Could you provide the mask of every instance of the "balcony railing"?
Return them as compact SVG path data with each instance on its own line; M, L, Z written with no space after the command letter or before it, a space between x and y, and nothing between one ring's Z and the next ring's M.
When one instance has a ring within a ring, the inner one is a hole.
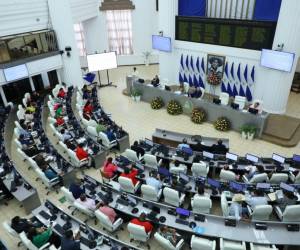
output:
M47 31L45 32L35 33L29 34L27 33L23 35L4 37L0 38L0 64L12 62L16 60L27 58L47 53L57 51L59 50L58 47L56 36L54 31Z

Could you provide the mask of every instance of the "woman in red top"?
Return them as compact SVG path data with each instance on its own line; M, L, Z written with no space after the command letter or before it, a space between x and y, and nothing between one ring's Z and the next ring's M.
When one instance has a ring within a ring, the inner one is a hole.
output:
M80 160L88 158L89 155L88 154L83 148L83 144L79 144L76 149L75 151L76 153L77 158Z
M62 117L57 117L56 120L56 125L59 126L63 125L65 121L64 120Z
M91 101L87 101L83 109L83 112L89 115L91 115L93 110L93 107L91 103L89 102Z
M63 88L60 88L58 93L57 96L59 98L65 98L66 93L65 92Z
M133 185L135 186L138 181L136 178L137 173L138 175L138 170L136 169L132 169L131 172L129 168L125 168L123 173L119 176L126 177L132 180Z
M139 218L135 218L130 221L130 223L131 223L142 226L145 228L145 232L148 233L152 231L153 230L153 226L150 222L146 221L146 215L145 213L141 213Z
M118 167L112 163L112 157L109 157L104 164L103 168L102 170L105 175L109 178L112 178L115 174L117 170Z

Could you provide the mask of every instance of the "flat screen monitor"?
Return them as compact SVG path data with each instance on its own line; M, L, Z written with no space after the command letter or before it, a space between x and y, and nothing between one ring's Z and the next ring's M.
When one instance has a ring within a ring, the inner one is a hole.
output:
M270 183L257 183L256 185L256 189L261 189L266 190L270 189L271 186Z
M84 179L85 181L90 183L94 185L95 186L99 185L98 184L97 181L92 178L88 176L85 176Z
M226 153L226 159L232 160L233 161L237 161L238 160L238 156L235 154L231 153L227 152L229 153Z
M295 187L292 186L282 182L280 184L280 188L286 191L290 192L294 192L295 191Z
M171 52L172 51L171 44L171 39L170 37L166 37L157 35L152 35L152 48L156 50L167 52Z
M220 188L221 185L220 182L214 179L208 178L207 181L208 185L209 185L214 188Z
M189 217L190 215L190 211L186 209L180 208L176 208L176 213L181 216Z
M14 66L14 67L7 68L3 70L6 81L8 82L17 80L29 77L29 75L27 67L25 64L21 64L23 65Z
M89 72L92 72L117 68L117 61L116 52L107 52L105 53L95 54L87 55L87 60Z
M209 158L210 159L214 159L214 154L206 151L203 151L203 157Z
M279 163L283 164L285 162L285 158L277 154L273 153L272 158L273 160Z
M282 71L289 72L292 70L295 54L293 53L278 51L263 49L262 48L261 59L261 66Z
M259 159L257 156L250 154L246 154L246 156L245 156L248 161L250 161L254 163L258 163Z
M241 183L233 182L235 181L230 181L230 184L229 182L230 189L234 190L238 192L243 192L245 189L245 185Z
M300 163L300 155L298 155L294 154L293 157L293 161L299 163Z
M184 182L188 183L189 181L189 176L185 175L187 174L181 173L179 174L179 178L183 180Z

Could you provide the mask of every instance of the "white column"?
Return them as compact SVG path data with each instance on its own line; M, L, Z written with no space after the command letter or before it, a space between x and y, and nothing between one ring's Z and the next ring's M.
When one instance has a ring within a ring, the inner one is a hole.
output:
M34 83L32 77L29 77L29 80L32 91L35 91Z
M4 104L4 106L7 106L7 100L4 92L2 86L0 86L0 94L2 98L2 100Z
M70 4L69 0L52 0L48 2L49 8L52 26L56 33L59 46L60 49L66 52L62 56L64 66L61 72L62 80L68 85L82 85L83 81L81 71L80 61L79 54L76 43L71 10ZM71 50L68 58L65 48L70 46Z
M278 21L273 45L273 49L276 49L278 44L284 44L283 51L295 53L295 59L293 68L291 73L268 69L264 69L263 71L265 78L263 96L262 95L264 110L268 112L280 114L285 113L288 99L295 71L297 64L297 60L299 56L300 52L300 47L299 43L300 39L300 24L299 20L300 6L299 0L282 0L280 12Z
M44 87L46 88L50 86L50 81L49 80L48 73L46 72L42 72L41 75Z
M175 32L175 16L178 15L178 0L160 0L159 3L159 19L158 32L163 30L163 35L166 36L171 37L174 50ZM159 52L159 70L161 78L166 78L173 83L177 83L177 71L172 67L170 67L170 63L174 61L174 52L170 53L163 52Z

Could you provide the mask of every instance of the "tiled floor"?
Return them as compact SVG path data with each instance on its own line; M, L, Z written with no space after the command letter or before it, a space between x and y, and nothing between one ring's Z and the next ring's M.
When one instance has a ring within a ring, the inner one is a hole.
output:
M155 128L162 128L175 131L193 134L201 134L205 136L220 137L225 137L230 139L230 143L231 151L243 155L248 152L262 156L270 156L274 151L283 155L290 156L294 153L300 154L300 145L293 148L285 148L268 143L260 140L248 141L242 140L237 132L232 132L222 133L215 130L211 124L205 123L201 125L196 125L190 121L189 117L184 115L176 116L172 116L168 115L165 109L155 111L151 109L149 104L141 102L137 103L131 100L131 98L122 95L122 91L125 87L125 76L131 72L132 67L122 67L110 71L110 78L119 87L115 88L109 87L100 89L100 101L106 112L111 113L113 119L127 131L129 132L131 142L137 139L148 137L149 139ZM42 202L49 199L67 210L66 204L60 204L57 200L63 196L54 192L47 196L45 190L44 185L35 181L36 176L34 172L27 170L27 163L22 161L15 151L15 146L12 142L12 157L21 173L39 192L39 196ZM24 211L15 200L11 200L8 207L0 204L0 221L9 220L16 215L25 216ZM287 114L293 116L300 118L300 95L292 93L288 105ZM141 78L152 78L158 71L158 65L152 65L148 67L142 66L137 66ZM6 233L1 224L0 229L0 236L8 243L9 249L17 249L16 242ZM125 230L119 234L120 240L128 241L128 232ZM86 172L100 179L99 173L93 169ZM151 240L151 249L161 249L154 240ZM55 139L49 135L51 141L55 142ZM102 80L104 83L105 79L103 74ZM79 218L83 217L79 214L77 214Z

